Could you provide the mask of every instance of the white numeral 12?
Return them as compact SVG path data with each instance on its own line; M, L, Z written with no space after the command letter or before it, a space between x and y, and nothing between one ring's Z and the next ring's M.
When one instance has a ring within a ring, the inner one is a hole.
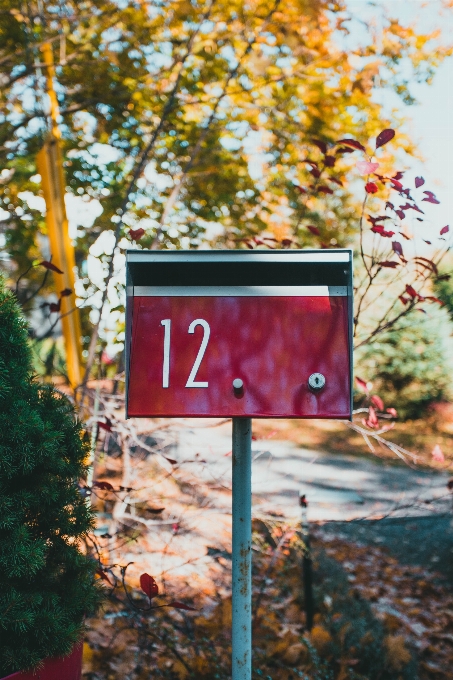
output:
M185 387L194 388L208 388L208 381L195 381L196 376L208 344L210 336L210 327L207 321L203 319L196 319L189 325L188 334L194 334L196 326L201 325L204 330L203 339ZM163 319L160 324L164 327L164 346L162 384L163 388L169 388L170 359L170 345L171 323L171 319Z

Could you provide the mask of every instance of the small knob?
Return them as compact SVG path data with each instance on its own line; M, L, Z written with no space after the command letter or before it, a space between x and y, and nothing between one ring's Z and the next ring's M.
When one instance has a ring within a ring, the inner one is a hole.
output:
M325 387L326 380L324 375L320 373L314 373L309 376L308 383L309 387L313 390L318 391Z
M238 391L242 389L244 384L242 379L238 378L237 378L233 380L233 389L236 391Z

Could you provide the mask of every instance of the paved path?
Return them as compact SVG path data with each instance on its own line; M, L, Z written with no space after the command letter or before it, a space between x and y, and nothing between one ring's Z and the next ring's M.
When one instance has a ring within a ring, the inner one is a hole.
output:
M450 500L440 501L447 493L446 485L449 474L413 468L376 458L324 453L302 448L291 442L270 439L253 441L253 463L252 482L254 514L280 513L288 517L297 517L299 513L298 500L300 492L305 494L309 502L309 517L311 521L345 520L386 515L390 513L392 517L430 515L442 507L448 511L451 507ZM189 421L185 426L175 428L178 443L174 452L175 456L183 465L194 466L194 472L215 484L231 486L231 423L226 423L218 427L206 427L210 421Z

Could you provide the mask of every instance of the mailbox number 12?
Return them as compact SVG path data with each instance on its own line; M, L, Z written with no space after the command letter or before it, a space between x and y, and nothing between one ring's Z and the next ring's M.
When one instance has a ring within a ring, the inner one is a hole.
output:
M195 387L208 388L208 381L195 381L196 375L201 363L209 341L210 333L210 327L207 321L203 319L196 319L189 325L188 334L194 334L195 328L199 325L203 327L204 332L202 342L185 387L191 388ZM171 319L163 319L160 324L164 327L164 341L163 364L163 377L162 384L163 388L169 388L170 362L170 349Z

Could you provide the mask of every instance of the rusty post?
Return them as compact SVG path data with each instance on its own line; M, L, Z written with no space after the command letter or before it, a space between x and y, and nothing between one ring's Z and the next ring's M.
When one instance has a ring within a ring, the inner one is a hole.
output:
M233 529L232 552L232 680L251 680L252 664L252 654L251 625L252 621L251 600L252 591L251 574L251 446L252 424L251 418L233 417L233 425L232 458L233 462L232 481L232 517Z

